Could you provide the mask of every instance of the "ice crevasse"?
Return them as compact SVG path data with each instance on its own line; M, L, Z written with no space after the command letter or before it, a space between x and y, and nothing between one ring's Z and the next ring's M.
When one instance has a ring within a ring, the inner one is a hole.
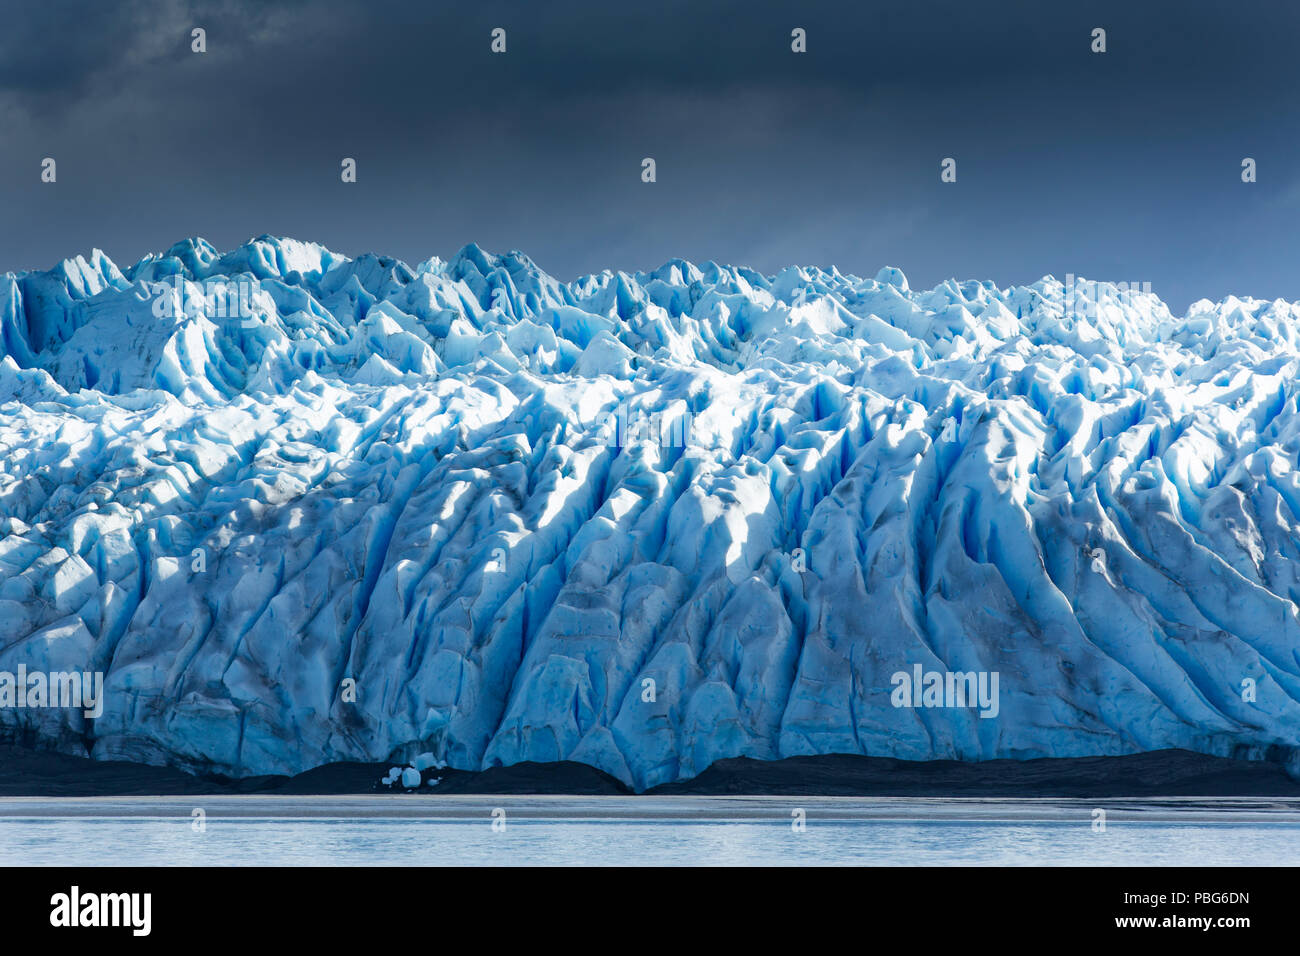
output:
M263 236L227 253L192 239L123 270L98 251L47 271L0 275L0 672L102 672L102 709L0 706L0 736L63 752L232 775L292 773L337 760L406 761L419 754L467 770L528 761L578 760L640 789L696 775L718 759L836 753L968 760L1122 754L1173 747L1281 762L1300 775L1299 305L1245 298L1198 302L1177 317L1153 294L1046 278L1025 288L955 280L921 292L894 268L869 279L798 266L777 273L675 260L652 272L606 272L560 283L519 252L493 256L475 246L413 266L380 255L341 256L315 244ZM895 674L923 671L998 674L997 715L966 707L894 707Z

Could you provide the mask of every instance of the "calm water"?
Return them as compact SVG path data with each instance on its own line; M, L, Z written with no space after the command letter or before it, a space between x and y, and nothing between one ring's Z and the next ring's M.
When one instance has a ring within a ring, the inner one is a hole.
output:
M803 798L292 797L253 797L0 799L0 864L103 865L691 865L695 864L966 865L1300 865L1300 802L1268 799L1131 801ZM1094 808L1106 809L1106 831L1093 829ZM791 827L796 809L805 815L802 833ZM493 810L504 810L504 828L493 828ZM204 830L193 827L195 808L204 810Z

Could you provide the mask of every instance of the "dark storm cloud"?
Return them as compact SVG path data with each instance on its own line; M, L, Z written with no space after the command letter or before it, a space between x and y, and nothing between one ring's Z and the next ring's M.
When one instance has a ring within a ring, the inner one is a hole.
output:
M98 245L123 263L197 233L226 248L262 231L316 240L351 254L371 248L415 261L475 241L494 249L521 248L561 278L602 267L649 268L672 256L740 262L770 271L796 261L869 274L888 261L928 286L951 274L1026 283L1049 271L1146 282L1181 309L1192 298L1234 292L1300 298L1291 223L1300 204L1300 141L1287 118L1296 100L1296 9L1264 0L1220 4L1040 3L671 3L179 2L7 4L0 39L0 268L35 268ZM495 25L508 29L509 53L493 57L487 35ZM39 183L39 162L48 155L60 162L56 186ZM791 54L788 33L794 25L808 29L809 53ZM338 182L343 156L359 160L359 183ZM1260 183L1239 182L1243 156L1259 160ZM958 183L939 183L939 160L957 157ZM1088 51L1093 26L1108 29L1108 53ZM189 52L193 26L208 30L208 54ZM657 159L659 182L640 183L640 160Z

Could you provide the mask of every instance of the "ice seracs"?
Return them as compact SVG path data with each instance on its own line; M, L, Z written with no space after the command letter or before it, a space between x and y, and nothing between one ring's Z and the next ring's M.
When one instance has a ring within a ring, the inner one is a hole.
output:
M1101 755L1172 747L1300 764L1300 488L1296 374L1300 366L1300 307L1235 297L1175 316L1151 293L1045 279L1025 288L951 280L921 291L890 267L869 279L803 266L769 277L745 268L675 260L649 273L605 272L561 283L519 252L497 257L475 246L413 267L379 254L345 258L315 244L263 237L225 254L195 239L121 270L99 251L44 272L0 275L0 670L103 672L103 711L0 708L0 732L37 746L233 775L298 772L333 760L391 762L388 786L435 769L574 759L641 788L694 775L721 757L857 752L914 759ZM998 709L891 706L892 675L911 672L998 675ZM246 310L154 309L158 288L201 292L209 282L248 283Z

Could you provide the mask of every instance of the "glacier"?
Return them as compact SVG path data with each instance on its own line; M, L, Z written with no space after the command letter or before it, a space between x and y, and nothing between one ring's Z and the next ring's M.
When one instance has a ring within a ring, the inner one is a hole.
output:
M1114 755L1169 748L1279 762L1300 776L1299 304L1242 298L1197 302L1177 317L1153 293L1046 278L1026 287L953 280L919 291L891 267L871 279L800 266L776 273L674 259L653 272L604 272L561 283L518 252L494 256L474 245L414 267L384 255L341 256L317 244L263 236L225 254L195 238L122 270L101 252L0 278L0 671L103 672L102 710L0 706L0 737L47 750L239 777L300 772L332 761L421 762L465 770L568 759L599 768L638 790L694 776L720 758L844 754L959 760ZM892 674L912 671L996 673L1000 703L992 720L968 708L891 706Z

